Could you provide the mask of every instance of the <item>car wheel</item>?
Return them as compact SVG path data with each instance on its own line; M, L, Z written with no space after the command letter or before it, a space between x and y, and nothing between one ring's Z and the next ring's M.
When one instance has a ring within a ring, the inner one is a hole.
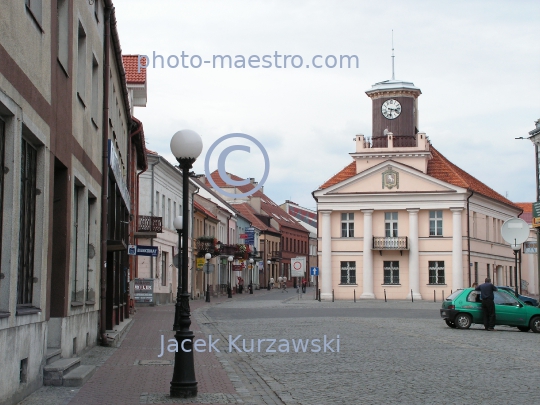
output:
M540 317L537 316L537 317L532 318L530 322L530 328L533 332L538 333L540 333Z
M447 325L448 326L452 328L456 328L456 324L455 323L450 321L447 319L445 319L445 321Z
M523 326L518 326L518 329L522 332L527 332L531 329L529 327Z
M471 316L467 314L463 313L461 313L456 316L454 320L456 327L460 329L467 329L471 326L472 320ZM539 325L540 323L540 317L539 319Z

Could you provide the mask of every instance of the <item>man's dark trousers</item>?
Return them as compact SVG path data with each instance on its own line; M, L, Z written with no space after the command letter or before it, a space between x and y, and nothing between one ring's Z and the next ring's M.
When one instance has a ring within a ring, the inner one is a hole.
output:
M483 316L484 326L487 330L489 328L493 329L495 325L496 318L495 311L495 307L493 299L483 299L482 302Z

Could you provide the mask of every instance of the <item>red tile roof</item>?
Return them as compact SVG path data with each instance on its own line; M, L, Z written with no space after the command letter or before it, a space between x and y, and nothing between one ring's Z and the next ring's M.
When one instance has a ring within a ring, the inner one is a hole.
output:
M146 83L146 68L139 68L139 55L122 55L122 58L126 75L126 80L128 84L142 84ZM146 58L141 58L141 64L147 65Z
M197 201L193 201L194 207L197 210L203 213L209 217L214 219L217 220L218 220L218 218L203 206L199 203Z
M255 227L263 231L269 230L275 232L277 230L270 228L265 224L256 216L256 212L254 208L248 203L242 203L240 204L232 204L233 209L234 208L246 219Z
M353 161L343 169L331 178L324 183L324 184L320 186L320 189L324 189L334 185L340 182L352 177L357 174L356 171L356 163L357 162Z
M518 206L523 210L523 212L519 217L525 221L529 224L532 224L533 220L532 206L533 202L519 202L514 204Z
M432 154L432 159L428 160L427 173L430 176L456 186L465 188L516 208L521 208L474 177L452 163L439 152L430 144L430 150ZM354 161L323 184L319 189L324 189L339 183L356 175L356 164Z
M283 226L296 229L305 232L307 232L305 228L298 224L294 218L283 210L259 189L252 196L261 198L261 210L265 212L269 216L278 222L280 226ZM220 187L232 187L224 182L219 175L217 170L210 174L215 183ZM238 190L243 193L247 192L253 189L256 186L252 184L248 184L244 186L237 186ZM233 174L229 174L230 178L234 180L243 180L243 179ZM212 186L206 178L206 184L211 188Z

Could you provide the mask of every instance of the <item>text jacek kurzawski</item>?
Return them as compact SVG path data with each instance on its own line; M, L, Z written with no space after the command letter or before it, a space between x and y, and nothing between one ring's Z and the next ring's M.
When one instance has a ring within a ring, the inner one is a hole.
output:
M327 353L340 352L340 338L338 334L335 338L329 339L325 334L322 338L308 339L277 339L273 338L257 339L250 339L242 338L242 335L233 336L229 335L228 341L225 346L219 343L221 339L213 339L211 334L208 336L208 340L202 339L197 339L192 342L188 339L179 342L175 339L169 339L165 346L165 337L161 334L161 352L157 357L162 357L165 351L172 352L177 352L181 350L185 352L190 352L192 345L195 352L223 352L272 353L308 352L317 353L322 352Z

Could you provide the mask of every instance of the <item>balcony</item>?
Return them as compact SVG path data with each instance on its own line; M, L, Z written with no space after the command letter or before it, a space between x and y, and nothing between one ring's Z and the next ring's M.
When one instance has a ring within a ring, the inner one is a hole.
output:
M408 237L373 237L373 245L372 250L379 250L381 256L383 250L392 251L399 250L402 256L403 250L409 250Z
M206 253L210 253L212 256L216 256L220 255L220 250L218 247L219 243L217 239L211 236L202 236L195 239L195 247L197 250L197 257L204 257Z
M269 252L270 257L270 260L280 260L282 257L282 252L280 251L273 251Z
M153 238L157 237L157 233L162 233L162 217L146 216L139 215L138 218L137 228L137 232L135 232L135 237L144 238Z

